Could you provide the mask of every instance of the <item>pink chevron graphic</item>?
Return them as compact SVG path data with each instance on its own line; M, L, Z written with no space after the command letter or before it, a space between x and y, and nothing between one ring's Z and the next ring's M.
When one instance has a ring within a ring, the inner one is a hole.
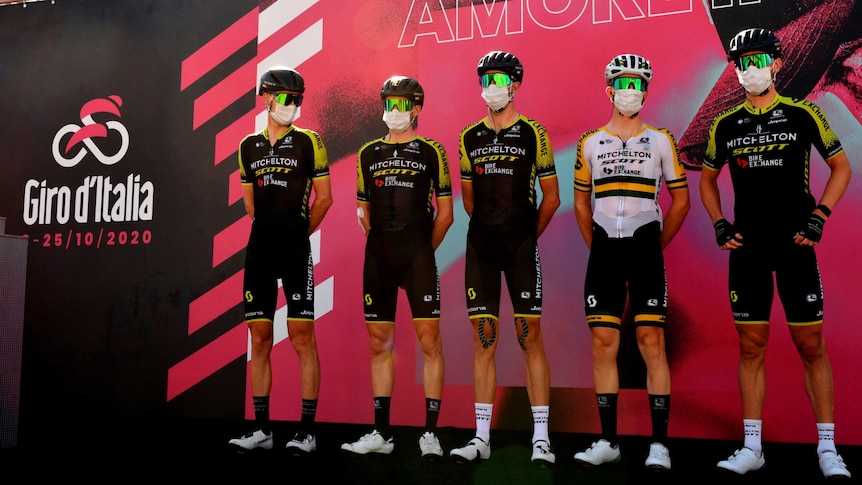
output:
M251 229L251 222L249 218L245 217L228 226L214 237L213 254L213 259L212 263L214 267L244 248Z
M211 87L194 101L192 126L196 130L203 126L230 105L255 90L258 74L258 66L292 41L303 41L320 21L313 8L316 0L299 4L285 1L273 9L279 3L269 5L266 20L262 22L263 10L255 9L243 16L183 61L181 70L180 91L185 90L253 40L258 42L257 55ZM246 352L248 335L245 322L239 324L168 369L167 400L172 400ZM226 313L241 302L243 271L239 271L206 292L189 305L188 335L190 335ZM255 109L232 122L216 134L214 141L214 166L234 155L242 137L255 130L255 116L262 108L256 104ZM213 236L213 268L245 248L251 224L247 217L243 217ZM241 194L238 171L229 176L228 206L240 200ZM278 307L286 305L283 295L279 294ZM272 29L275 25L275 30L261 35L262 29ZM279 14L288 19L280 26Z
M254 9L240 19L231 26L201 48L191 56L182 62L180 91L184 90L243 46L257 37L258 9Z
M248 338L248 328L244 322L240 322L237 326L186 358L181 363L170 368L168 372L168 380L167 401L171 400L184 392L214 372L213 367L221 368L231 361L229 357L238 348L244 348Z
M243 271L240 271L217 285L189 305L189 315L188 334L190 335L233 307L239 299L236 295L241 295L242 291Z
M247 80L256 78L256 61L250 61L213 87L194 102L194 111L193 128L197 129L244 95L248 93L249 87Z
M225 160L231 155L236 152L239 140L253 130L254 122L254 113L248 113L235 121L216 135L215 144L215 155L214 166ZM236 200L230 200L230 204Z

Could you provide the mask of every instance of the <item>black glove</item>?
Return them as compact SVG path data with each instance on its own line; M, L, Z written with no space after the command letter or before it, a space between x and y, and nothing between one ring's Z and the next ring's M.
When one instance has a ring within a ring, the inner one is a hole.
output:
M820 241L824 227L825 220L817 214L811 213L805 227L799 231L799 235L816 243Z
M721 247L731 240L735 239L736 231L733 225L727 220L722 218L715 222L714 227L716 235L716 241L719 247Z

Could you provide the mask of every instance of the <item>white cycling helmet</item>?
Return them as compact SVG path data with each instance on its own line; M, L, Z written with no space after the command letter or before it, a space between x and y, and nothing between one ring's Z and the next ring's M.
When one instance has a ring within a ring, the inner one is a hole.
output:
M651 81L653 74L651 66L648 60L641 56L636 54L622 54L613 58L606 67L605 72L606 83L610 86L616 78L623 76L632 76L639 77L647 82Z

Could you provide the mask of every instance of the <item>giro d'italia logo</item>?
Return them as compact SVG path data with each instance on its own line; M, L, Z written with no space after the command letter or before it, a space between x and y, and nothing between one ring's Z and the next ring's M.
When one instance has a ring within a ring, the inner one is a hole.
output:
M55 160L60 166L68 168L77 165L89 154L104 165L112 165L122 160L129 148L129 133L123 124L115 120L109 120L102 123L96 121L92 115L107 114L121 118L120 109L123 100L117 95L112 95L107 98L94 99L84 104L80 111L80 124L73 123L65 125L55 134L52 146L52 153ZM109 153L105 153L95 140L106 140L112 131L119 135L120 141L119 147L112 147Z
M87 174L75 185L56 185L48 177L52 172L39 172L40 177L27 180L24 187L23 221L28 225L37 225L136 222L153 220L154 184L139 173L105 175L96 167L87 167ZM114 165L125 157L129 149L129 131L118 121L122 99L115 94L104 98L93 99L85 103L80 110L80 123L70 123L60 128L54 136L52 147L53 158L63 168L73 167L85 160L94 159L105 166ZM105 234L106 228L94 233L94 228L90 226L80 240L76 239L77 233L71 232L46 234L44 246L59 247L86 246L101 247L101 234ZM108 230L109 235L119 233L112 228ZM146 244L153 234L147 232Z

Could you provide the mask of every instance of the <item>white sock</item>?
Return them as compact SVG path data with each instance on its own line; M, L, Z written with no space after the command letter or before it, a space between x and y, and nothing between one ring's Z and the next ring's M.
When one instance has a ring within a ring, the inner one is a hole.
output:
M826 451L831 451L837 453L834 438L834 423L817 423L818 437L818 442L817 451L818 455Z
M549 414L549 406L531 406L531 408L533 419L533 431L532 442L536 442L538 440L544 440L550 443L548 430Z
M743 420L744 428L744 446L753 450L757 456L762 456L762 442L761 438L762 424L762 420L745 419Z
M490 443L490 430L493 404L479 403L474 403L476 420L476 435L482 439L487 443Z

